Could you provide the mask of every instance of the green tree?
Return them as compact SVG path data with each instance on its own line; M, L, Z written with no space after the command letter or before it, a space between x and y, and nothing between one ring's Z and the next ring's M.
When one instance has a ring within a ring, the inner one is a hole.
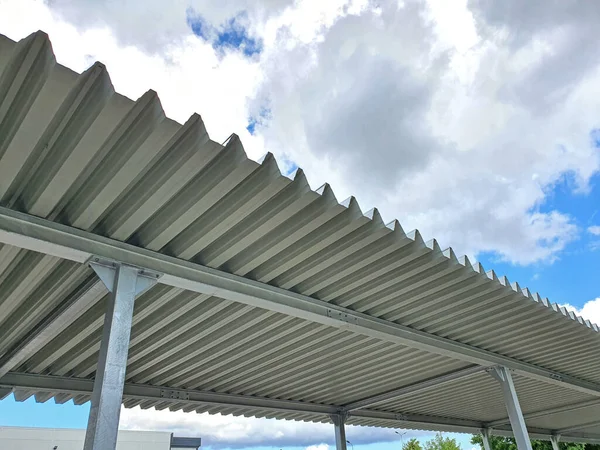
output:
M517 450L517 446L514 438L498 436L490 436L490 444L491 450ZM559 446L560 450L600 450L600 445L594 444L559 442ZM536 440L531 440L532 448L534 450L553 450L550 441ZM478 445L483 449L483 439L481 435L474 435L471 440L471 444Z
M411 439L403 445L402 450L422 450L422 447L418 440L413 438L414 439Z
M449 437L444 437L441 433L437 433L433 439L426 442L425 445L425 450L461 450L460 446L455 439L447 438Z

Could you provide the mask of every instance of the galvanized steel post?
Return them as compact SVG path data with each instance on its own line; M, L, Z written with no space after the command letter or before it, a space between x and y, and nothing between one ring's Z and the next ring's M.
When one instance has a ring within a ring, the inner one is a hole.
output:
M483 428L481 431L482 438L484 450L491 450L490 439L490 434L491 436L490 429L488 428Z
M560 435L554 435L550 437L550 439L553 450L559 450L559 445Z
M519 450L532 450L531 444L523 415L511 375L509 369L501 366L493 368L489 373L499 382L502 388L504 399L511 425L512 430Z
M84 450L115 450L124 384L135 297L155 283L158 276L153 276L142 275L140 269L130 266L113 263L105 264L90 263L91 265L111 293L108 299L105 316L103 332L98 361L84 446Z
M347 441L345 431L345 425L347 414L345 413L341 413L339 414L331 415L331 418L334 424L335 430L335 434L336 450L347 450Z

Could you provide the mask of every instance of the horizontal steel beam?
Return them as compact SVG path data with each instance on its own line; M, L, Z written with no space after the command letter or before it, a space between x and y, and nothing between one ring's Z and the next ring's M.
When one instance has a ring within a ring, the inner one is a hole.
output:
M258 307L315 322L348 330L360 334L483 366L500 365L507 367L524 376L563 386L591 395L600 396L600 385L499 354L381 319L299 294L217 270L117 241L6 208L0 207L0 242L82 263L96 256L143 268L164 274L158 282L168 285Z
M351 411L360 409L390 400L395 400L403 397L407 395L413 394L427 390L449 382L470 376L477 373L483 372L487 368L480 366L473 366L422 381L406 386L380 394L370 397L362 399L344 406L345 411Z
M339 407L333 406L260 397L192 390L176 389L164 387L126 383L123 392L124 399L133 399L169 401L176 403L187 402L185 403L212 404L226 406L234 406L292 412L303 412L328 415L339 413ZM38 375L10 372L0 379L0 387L8 387L25 390L72 394L91 394L93 390L94 379L88 379Z
M126 383L124 389L124 399L151 400L176 404L184 403L201 406L209 404L252 409L310 413L319 416L329 417L333 414L338 414L344 410L338 406L295 401L194 390L176 389L166 387ZM416 414L404 414L364 409L349 413L348 423L352 424L357 419L370 419L390 422L390 426L397 427L478 434L487 424L476 421L454 418L439 417ZM7 392L22 390L30 393L84 395L92 394L94 380L90 379L63 377L10 372L0 379L0 392ZM562 442L579 442L600 443L600 435L581 433L562 433ZM549 439L554 433L550 430L530 428L530 436L535 439ZM492 429L492 435L512 436L511 429ZM41 398L51 398L47 394Z
M600 406L600 400L588 400L590 401L581 402L548 409L538 411L526 414L524 416L526 420L538 418L561 413L574 411L585 408L595 406ZM491 422L487 423L487 426L492 427L496 427L502 425L510 423L508 418L504 418Z
M557 431L557 434L560 434L562 440L564 437L565 433L569 433L574 431L595 427L600 427L600 420L597 420L589 422L582 424L576 425L561 429Z
M419 414L401 414L376 410L357 410L349 413L349 424L352 418L363 418L384 420L394 422L394 427L400 427L405 426L415 429L423 429L444 431L463 432L468 433L472 430L478 430L484 426L482 422L470 420L431 416Z

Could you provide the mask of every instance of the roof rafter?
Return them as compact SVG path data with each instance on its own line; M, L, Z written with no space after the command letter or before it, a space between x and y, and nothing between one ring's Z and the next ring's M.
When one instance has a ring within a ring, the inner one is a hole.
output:
M523 376L558 385L591 395L600 396L600 385L492 352L358 312L323 301L193 263L70 227L6 208L0 206L0 242L82 263L95 256L110 259L162 273L160 283L257 307L348 330L360 334L484 366L500 365L505 366Z
M334 405L327 405L305 402L195 390L179 389L157 386L126 383L124 389L124 400L133 399L150 402L159 402L162 406L166 404L200 406L209 404L263 410L271 410L322 415L324 420L329 420L330 415L339 413L342 408ZM40 397L46 400L57 394L68 394L78 399L77 404L85 403L85 397L92 393L94 380L90 379L76 378L9 372L0 381L0 392L25 391L46 393ZM349 418L350 425L353 419L368 419L388 421L395 427L403 426L433 430L444 430L468 433L477 433L489 424L466 419L440 417L417 414L399 414L383 411L363 409L351 412ZM599 443L600 436L581 433L570 433L566 430L562 434L562 441ZM537 439L549 439L553 434L552 430L530 428L530 437ZM511 429L492 429L494 435L512 436Z
M569 412L594 406L600 406L600 400L591 400L557 407L534 412L526 414L524 414L524 418L527 420L565 412ZM494 421L487 424L490 427L494 427L509 424L510 422L508 417Z
M390 400L395 400L404 396L417 393L452 381L467 377L487 369L481 366L473 366L452 372L436 377L396 389L367 398L359 400L350 404L344 405L344 409L348 411L358 410L380 403Z
M364 335L484 366L499 365L505 366L524 376L570 388L588 394L600 396L600 385L482 349L361 313L306 296L193 263L70 227L6 208L0 206L0 242L82 263L93 257L101 257L140 267L164 274L160 279L160 283L222 298L328 325L349 330Z

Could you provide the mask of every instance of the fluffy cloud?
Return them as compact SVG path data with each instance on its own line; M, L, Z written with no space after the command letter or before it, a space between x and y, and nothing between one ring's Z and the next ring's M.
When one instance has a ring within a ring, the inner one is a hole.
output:
M578 315L596 324L600 324L600 297L596 298L587 302L580 308L575 307L569 304L560 305L574 312Z
M255 102L270 109L270 118L260 130L267 143L301 165L317 184L329 180L341 199L354 193L366 208L377 204L387 218L398 217L407 228L419 227L428 236L436 236L471 255L483 251L497 252L506 260L525 264L537 261L552 261L579 232L573 218L561 212L541 209L549 189L566 176L572 177L578 190L585 191L590 176L598 169L598 154L591 144L590 133L599 123L592 103L584 92L590 88L598 90L598 68L583 68L577 83L560 94L545 90L528 99L521 93L524 85L538 86L548 66L547 55L532 38L517 49L500 33L474 34L476 22L468 9L459 14L453 26L435 6L407 0L400 8L390 3L340 17L317 38L308 43L286 37L276 44L287 49L270 54L264 61L265 75ZM554 107L549 110L536 105L539 96L556 98ZM457 35L454 42L442 40L442 35ZM486 23L486 29L496 27Z
M122 408L120 425L123 429L160 430L170 431L179 436L201 436L205 445L215 448L229 448L263 446L297 446L307 447L307 450L327 450L329 445L335 445L334 438L333 425L265 419L228 416L165 411L144 410L138 407L130 409ZM348 426L347 437L354 445L369 443L394 441L400 438L392 429L383 429ZM409 431L407 436L416 437L427 435L428 433Z
M595 7L556 4L549 8L541 1L527 3L478 1L446 3L438 0L372 3L366 0L307 1L229 1L177 0L166 9L161 1L127 2L53 0L49 2L4 0L0 22L4 32L17 39L40 27L50 33L60 61L80 71L96 59L106 62L116 89L135 99L150 87L159 93L167 114L180 121L199 110L215 140L224 140L232 131L240 135L250 156L255 159L272 150L285 166L303 166L314 188L328 180L341 200L354 193L365 210L377 205L386 219L399 218L406 229L416 228L463 253L495 252L506 261L523 264L541 261L552 262L581 231L573 217L544 207L545 198L554 185L568 176L575 190L585 196L588 181L600 165L590 134L599 125L594 100L600 92L600 67L593 43L598 36ZM231 44L241 36L261 43L260 54L246 54ZM191 32L190 13L207 31L200 37ZM222 30L235 19L235 37ZM252 134L246 130L249 120L255 123Z
M309 446L304 450L328 450L329 448L330 447L326 444L319 444L317 445L313 445Z
M589 233L595 236L600 236L600 226L591 226L587 228L588 233Z

